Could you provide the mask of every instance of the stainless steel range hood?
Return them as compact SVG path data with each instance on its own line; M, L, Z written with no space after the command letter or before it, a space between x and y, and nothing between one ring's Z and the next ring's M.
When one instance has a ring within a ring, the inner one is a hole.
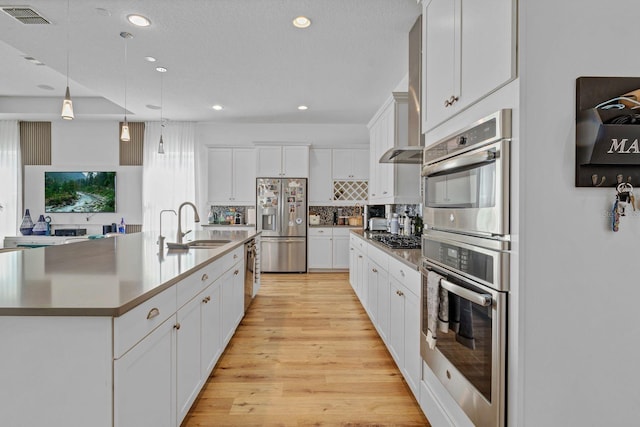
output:
M378 163L415 164L422 164L422 155L424 147L424 137L421 131L421 90L422 34L422 16L419 16L409 33L409 65L408 80L409 84L408 93L409 97L408 126L408 140L406 146L394 147L385 152L380 159Z

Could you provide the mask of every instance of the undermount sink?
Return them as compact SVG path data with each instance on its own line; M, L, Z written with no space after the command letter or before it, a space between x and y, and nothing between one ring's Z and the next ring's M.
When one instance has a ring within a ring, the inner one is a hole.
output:
M198 240L187 242L181 243L177 243L167 242L168 249L178 249L187 250L191 248L198 249L200 248L205 249L217 248L231 242L231 240L226 240Z
M199 248L209 248L218 247L226 244L231 242L231 240L197 240L195 241L187 242L188 247Z

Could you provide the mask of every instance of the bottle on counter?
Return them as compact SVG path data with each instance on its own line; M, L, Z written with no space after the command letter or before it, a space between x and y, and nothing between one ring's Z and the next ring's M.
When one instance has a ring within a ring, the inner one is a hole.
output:
M123 234L127 233L126 232L126 225L123 217L122 216L121 220L120 224L119 224L117 232Z
M390 223L390 230L391 234L396 234L396 236L399 232L399 223L398 214L394 212L391 220Z
M208 216L208 223L211 224L215 223L216 216L213 205L211 207Z

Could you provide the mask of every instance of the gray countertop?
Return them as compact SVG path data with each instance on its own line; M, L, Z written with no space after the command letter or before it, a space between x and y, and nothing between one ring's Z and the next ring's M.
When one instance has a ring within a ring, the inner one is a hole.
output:
M360 229L358 230L353 230L350 232L364 239L370 244L385 252L404 263L408 266L416 270L419 270L421 254L421 249L392 249L370 238L374 234L380 234L380 232L373 232Z
M205 230L189 234L184 241L206 239L226 239L232 242L214 249L197 248L186 251L168 251L165 246L160 254L157 243L157 233L142 232L68 244L10 252L0 253L0 315L113 316L119 316L239 246L257 234L252 230L221 231Z

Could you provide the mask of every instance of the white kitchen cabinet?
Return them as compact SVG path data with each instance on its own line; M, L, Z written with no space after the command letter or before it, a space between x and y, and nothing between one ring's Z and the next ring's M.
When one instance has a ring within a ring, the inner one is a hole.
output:
M428 131L512 80L516 75L516 36L514 10L514 0L488 0L481 2L469 0L432 0L423 4L423 46L425 46L423 58L423 94L422 98L425 102L422 119L422 132Z
M333 203L333 191L332 166L332 150L328 148L312 148L309 152L309 188L308 192L309 198L309 204L314 205L324 205Z
M175 329L177 323L175 315L165 321L152 332L120 358L114 361L114 427L123 427L149 425L158 426L176 426L176 398Z
M256 169L255 165L256 159L254 149L250 148L208 148L208 201L213 204L253 205L255 201L255 189Z
M305 178L309 177L309 147L305 145L289 145L285 146L256 146L257 177L286 177Z
M420 334L420 308L418 296L412 292L397 279L391 275L390 282L390 306L388 348L415 396L418 398L419 388L421 377Z
M204 379L208 378L214 367L222 352L222 342L221 305L222 301L221 296L220 280L217 280L203 291L198 298L201 302L201 371Z
M201 364L201 305L200 300L197 296L177 311L176 338L176 361L177 367L176 372L177 376L176 389L178 424L183 420L195 399L202 385Z
M350 282L356 295L364 306L363 299L363 288L366 280L365 276L366 260L366 247L367 245L364 240L356 236L352 235L350 237L350 269L354 270L350 272Z
M349 229L343 229L333 228L332 263L332 267L335 269L345 269L349 268Z
M308 245L308 265L309 269L332 269L333 265L332 257L333 247L333 237L332 228L327 227L327 228L309 228Z
M368 125L370 133L370 159L369 182L369 204L420 204L420 165L414 164L379 164L380 157L389 149L395 146L405 146L408 135L408 97L406 92L395 92L387 100L374 116Z
M378 299L379 295L379 290L383 283L388 282L388 274L386 270L379 265L372 259L367 259L367 285L368 289L367 296L367 310L373 324L377 326L379 317L379 303Z
M235 264L222 276L221 281L222 307L221 306L222 320L222 329L223 347L226 347L242 318L244 314L244 261L242 260Z
M308 239L308 264L310 269L337 270L345 270L349 268L350 264L349 228L325 227L314 227L309 228Z
M352 179L357 180L367 180L369 177L369 154L367 150L363 149L332 149L332 159L333 179L338 180L348 180Z

